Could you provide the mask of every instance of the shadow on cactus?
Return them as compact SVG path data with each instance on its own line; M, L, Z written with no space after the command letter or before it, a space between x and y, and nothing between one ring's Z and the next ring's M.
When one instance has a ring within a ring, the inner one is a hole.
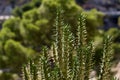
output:
M89 80L90 78L90 73L94 68L94 62L93 58L94 56L95 48L93 44L93 41L88 41L87 38L87 33L85 25L85 15L81 14L79 17L78 21L78 25L76 35L78 36L74 36L71 30L71 26L68 25L70 24L65 24L63 19L60 19L60 12L58 12L57 15L55 25L56 28L54 38L55 36L55 41L53 41L53 44L50 49L46 47L43 48L42 52L36 60L32 60L22 68L23 76L23 80ZM110 60L112 59L113 52L112 54L112 48L111 44L112 38L108 36L105 36L104 42L103 45L103 50L102 48L103 55L101 59L102 61L100 64L100 73L96 79L101 80L110 80L110 75L111 77L110 70L111 64Z

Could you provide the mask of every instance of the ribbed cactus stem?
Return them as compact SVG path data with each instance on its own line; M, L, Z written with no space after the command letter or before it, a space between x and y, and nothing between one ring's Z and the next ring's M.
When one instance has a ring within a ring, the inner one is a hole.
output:
M111 62L110 62L112 58L113 54L112 49L112 38L109 36L105 36L104 41L103 50L103 54L101 66L101 76L100 74L99 80L110 80L111 75L110 74Z
M77 41L78 39L77 51L77 55L79 63L79 68L78 72L79 76L78 74L78 79L83 80L84 80L85 76L85 62L86 64L85 59L86 51L85 50L87 42L86 39L87 41L87 33L85 25L85 15L81 14L79 17L78 22L78 31L77 29L78 33L78 35L77 33L78 37Z

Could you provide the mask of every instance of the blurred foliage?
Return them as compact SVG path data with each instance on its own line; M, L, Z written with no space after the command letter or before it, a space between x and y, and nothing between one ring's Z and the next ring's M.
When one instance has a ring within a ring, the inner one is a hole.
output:
M88 36L92 37L91 36L93 37L97 35L98 34L99 34L97 30L98 27L103 26L103 18L104 14L100 12L99 13L96 9L92 9L92 10L88 12L88 11L84 13L87 15L86 25L88 32Z
M77 3L81 5L82 5L87 1L89 0L76 0Z
M7 73L3 73L1 74L0 75L0 79L3 80L18 80L19 78L19 76L15 74Z
M95 36L95 35L97 32L97 27L101 25L102 25L102 18L103 14L102 13L97 11L98 10L92 10L87 12L83 10L80 6L76 4L74 0L31 0L33 1L29 3L24 5L21 7L16 8L13 12L15 16L14 18L8 20L3 23L3 26L0 32L0 63L3 65L0 65L1 70L2 69L8 67L12 68L14 72L18 72L19 68L21 67L20 65L26 62L26 60L30 57L34 57L33 54L35 54L40 53L42 45L46 45L51 46L52 36L54 33L54 24L56 15L58 8L61 8L63 11L61 17L62 18L64 18L64 22L69 25L72 26L72 32L73 32L75 36L78 33L75 33L77 26L77 24L76 26L78 20L77 19L78 15L82 12L84 12L87 16L86 22L87 22L86 26L88 31L88 38L90 39Z
M4 49L6 54L8 57L9 62L9 66L12 66L11 68L9 67L10 69L14 69L16 72L15 68L17 68L18 71L19 69L18 68L22 63L26 61L27 58L31 55L35 53L34 51L28 48L22 46L20 43L13 40L9 40L11 39L7 40L5 46L4 44ZM14 63L14 67L13 68L13 63ZM19 65L18 63L19 60ZM13 56L14 56L14 57L13 58ZM20 60L20 58L21 58L21 59Z
M26 4L25 4L20 8L21 7L16 7L13 11L14 16L17 16L22 17L23 13L30 10L34 8L38 8L40 6L41 2L41 0L32 0L32 1Z

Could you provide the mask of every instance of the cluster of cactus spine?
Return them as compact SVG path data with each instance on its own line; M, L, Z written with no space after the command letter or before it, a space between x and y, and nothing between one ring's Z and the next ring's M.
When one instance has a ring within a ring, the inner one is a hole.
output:
M112 43L112 38L109 36L105 36L103 46L103 56L101 60L102 60L101 67L101 73L99 79L102 80L110 80L111 75L110 72L111 68L110 70L111 66L111 61L113 54L112 45L111 47Z
M81 14L80 15L78 21L77 36L74 36L72 32L71 31L71 26L64 24L64 21L61 14L63 13L59 12L56 14L58 15L56 19L56 26L55 24L56 30L55 30L56 32L55 37L56 39L54 43L53 44L51 49L49 49L46 47L43 48L42 52L38 58L38 62L34 61L30 61L30 63L23 67L23 80L88 80L90 79L89 75L93 68L93 58L95 50L94 47L93 42L87 40L87 33L85 25L85 15ZM110 37L106 37L104 41L103 52L103 56L101 66L101 72L98 80L111 80L109 79L110 75L110 65L111 65L110 61L112 58L112 54L111 39Z

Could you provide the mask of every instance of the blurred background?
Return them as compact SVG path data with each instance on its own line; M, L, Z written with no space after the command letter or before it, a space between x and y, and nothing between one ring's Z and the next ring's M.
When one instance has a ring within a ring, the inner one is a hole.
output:
M120 23L117 22L119 22L120 8L120 0L76 0L76 3L81 6L81 7L87 11L88 11L94 8L98 10L99 11L103 12L105 14L104 19L104 29L106 30L110 28L111 27L115 27L119 28L120 24ZM8 19L8 18L12 17L12 13L13 9L16 9L14 8L19 7L25 4L30 2L31 1L33 0L18 0L20 1L16 0L0 0L0 20L3 21L4 19Z
M96 49L95 53L95 70L98 70L96 69L100 67L98 66L97 66L101 60L100 60L102 53L101 54L102 46L102 42L104 35L108 34L112 36L113 36L113 41L114 57L112 62L116 63L115 64L119 63L120 59L120 0L0 0L0 52L0 80L20 80L19 76L21 76L21 67L29 58L33 58L37 55L40 54L41 48L41 47L46 46L46 45L50 47L51 44L53 39L52 37L53 33L54 27L53 27L58 7L62 7L64 10L64 14L62 14L62 18L63 17L66 24L70 24L71 27L72 25L72 32L76 35L75 30L76 32L77 22L77 16L81 13L87 14L86 19L86 25L88 33L88 38L94 40L95 45Z
M103 12L105 14L104 21L104 29L106 30L110 28L111 27L115 27L119 28L120 24L120 23L117 22L119 22L120 8L120 0L76 0L76 3L81 6L81 7L87 11L88 11L94 8L98 10L99 11ZM0 0L0 19L1 21L5 19L7 19L12 16L12 12L14 8L15 9L17 7L19 7L25 4L30 2L31 1L33 0L18 0L20 1L16 0Z
M119 26L120 26L118 22L119 22L120 10L120 0L76 0L76 2L80 5L86 10L88 11L94 8L98 10L99 11L103 12L105 14L104 19L104 29L106 30L110 28L110 27L114 27L119 28Z

